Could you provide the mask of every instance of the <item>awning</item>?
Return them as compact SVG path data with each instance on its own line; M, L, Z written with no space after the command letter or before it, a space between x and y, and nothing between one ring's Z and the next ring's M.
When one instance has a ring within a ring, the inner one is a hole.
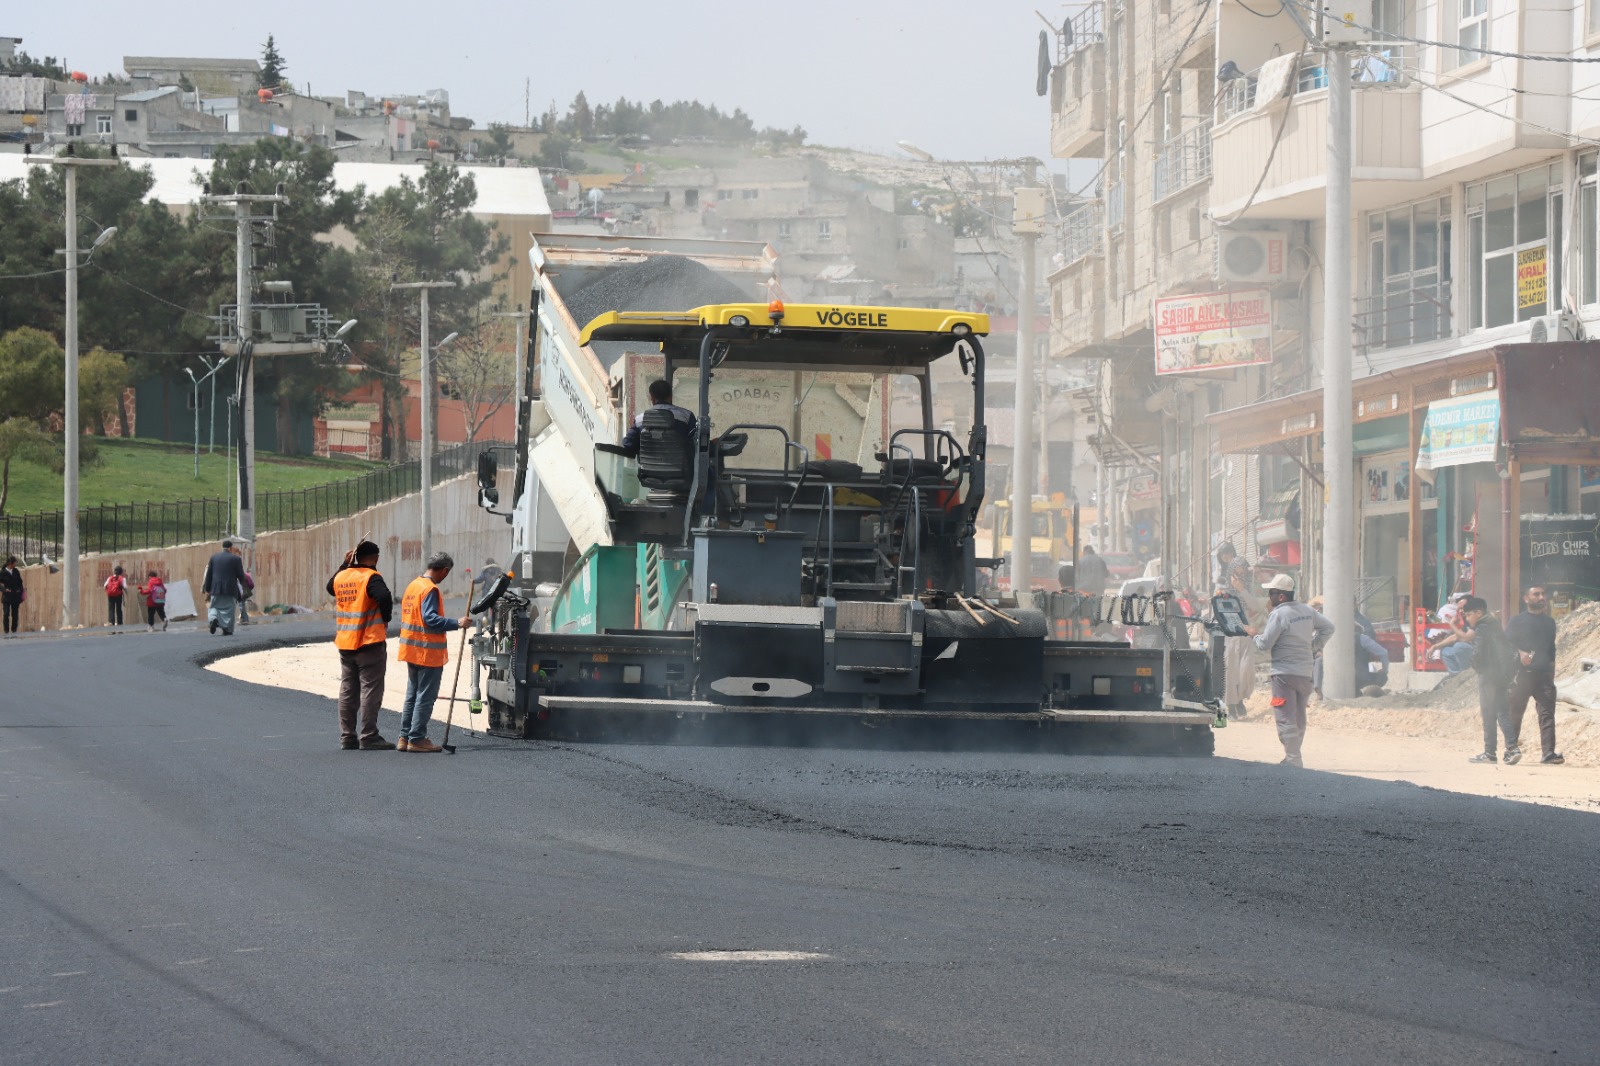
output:
M1570 464L1600 462L1600 414L1595 405L1596 381L1600 371L1600 342L1555 342L1503 346L1495 351L1502 377L1501 398L1503 432L1513 458L1524 461Z
M1474 392L1493 387L1497 367L1494 349L1453 356L1358 379L1352 385L1352 417L1356 425L1410 412L1413 401L1419 407L1458 392ZM1224 453L1254 453L1288 441L1321 434L1323 418L1323 390L1315 389L1216 412L1205 418L1217 435L1217 450Z

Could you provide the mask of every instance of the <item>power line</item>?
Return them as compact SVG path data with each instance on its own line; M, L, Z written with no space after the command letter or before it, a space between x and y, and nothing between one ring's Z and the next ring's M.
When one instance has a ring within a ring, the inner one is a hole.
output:
M1420 85L1464 105L1508 122L1565 139L1576 145L1588 145L1600 143L1593 139L1521 118L1494 109L1493 105L1479 103L1462 96L1424 78L1422 67L1401 67ZM1513 97L1503 96L1498 102L1509 102Z
M1542 62L1578 64L1600 63L1600 56L1581 57L1547 54L1513 52L1408 36L1361 23L1353 22L1346 24L1356 28L1370 31L1382 40L1393 40L1446 49L1477 55ZM1289 0L1309 13L1321 15L1317 8L1304 0Z
M189 316L212 322L216 322L216 316L200 313L176 303L147 290L123 278L104 267L96 267L100 272L116 281Z

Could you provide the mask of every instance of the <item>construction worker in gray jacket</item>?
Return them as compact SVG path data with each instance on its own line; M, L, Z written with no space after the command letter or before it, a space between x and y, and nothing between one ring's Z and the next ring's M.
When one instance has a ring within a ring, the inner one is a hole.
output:
M1309 606L1295 601L1295 581L1290 575L1280 574L1261 586L1267 593L1271 610L1261 632L1250 631L1258 649L1270 656L1271 703L1280 740L1285 750L1283 765L1302 766L1302 745L1307 726L1306 708L1312 690L1315 658L1335 630L1333 623Z

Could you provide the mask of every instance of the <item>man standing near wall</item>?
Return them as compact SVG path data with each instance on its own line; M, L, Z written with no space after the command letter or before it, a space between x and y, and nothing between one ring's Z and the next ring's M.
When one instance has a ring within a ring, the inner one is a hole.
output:
M1253 693L1256 682L1257 648L1253 638L1245 636L1225 638L1224 696L1230 718L1241 720L1247 719L1246 702ZM1216 550L1218 569L1216 588L1217 594L1230 594L1236 597L1245 611L1247 623L1252 626L1261 626L1263 619L1262 600L1252 583L1250 565L1238 557L1232 541L1223 541Z
M1278 734L1285 750L1283 765L1302 766L1302 745L1307 726L1306 707L1313 689L1314 659L1335 628L1333 623L1306 604L1295 602L1295 581L1290 575L1280 574L1263 585L1272 609L1260 634L1249 628L1257 648L1271 656L1271 693Z
M408 684L402 712L398 749L403 752L432 753L444 750L428 738L427 730L448 656L447 633L472 626L471 615L452 620L441 615L442 599L439 587L454 567L451 555L439 551L429 559L425 573L409 583L402 600L398 660L407 664Z
M387 627L393 612L392 594L376 568L380 552L378 545L365 539L349 552L326 586L336 603L336 644L341 662L341 680L338 707L342 749L392 750L396 747L378 733L377 722L382 700L386 658Z
M1510 747L1516 749L1522 721L1530 697L1534 700L1540 729L1543 764L1556 765L1564 763L1564 757L1555 750L1555 645L1557 626L1549 614L1545 588L1535 585L1528 588L1524 595L1524 610L1506 624L1506 635L1518 652L1519 668L1509 690L1509 709L1512 732Z
M224 540L219 551L210 556L201 587L208 600L208 620L210 633L215 634L219 628L227 635L232 635L235 624L237 606L244 589L245 572L241 558L233 553L232 540Z

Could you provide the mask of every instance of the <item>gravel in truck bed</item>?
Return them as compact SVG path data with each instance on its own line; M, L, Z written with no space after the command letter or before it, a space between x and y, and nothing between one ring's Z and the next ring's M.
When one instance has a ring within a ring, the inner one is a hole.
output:
M737 283L691 259L679 256L661 255L626 265L607 273L566 296L567 307L580 328L602 314L612 311L680 311L703 305L752 301L754 297ZM607 369L630 347L625 342L599 342L590 346Z

